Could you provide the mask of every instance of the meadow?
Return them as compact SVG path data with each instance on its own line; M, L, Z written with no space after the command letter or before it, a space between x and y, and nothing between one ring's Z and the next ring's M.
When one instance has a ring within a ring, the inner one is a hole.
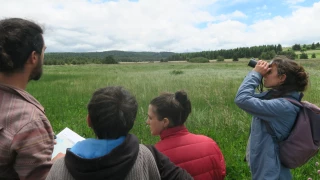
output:
M102 65L84 65L44 66L44 74L40 81L29 83L27 90L45 107L47 116L51 122L55 133L59 132L67 126L85 138L94 137L93 132L86 126L86 106L93 92L98 88L113 85L123 86L135 95L139 104L139 109L136 121L131 133L135 134L143 144L155 144L160 138L151 136L149 129L146 124L148 105L151 99L157 96L162 92L174 92L183 89L187 92L192 104L192 112L186 123L187 128L193 133L206 135L214 139L220 147L224 155L227 166L227 180L243 180L250 179L250 174L248 166L244 161L245 152L251 116L237 107L234 102L235 94L243 79L251 69L247 64L248 60L242 60L238 62L217 62L201 64L193 63L157 63ZM315 60L296 60L302 64L310 74L310 85L303 99L307 100L320 106L320 66L319 59ZM320 178L317 172L320 167L315 166L315 162L320 161L320 156L318 155L307 164L292 171L294 179L306 179L310 177L314 180Z

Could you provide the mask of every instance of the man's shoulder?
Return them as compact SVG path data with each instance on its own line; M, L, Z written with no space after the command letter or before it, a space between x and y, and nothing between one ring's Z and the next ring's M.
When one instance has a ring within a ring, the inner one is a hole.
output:
M6 114L6 116L8 116L12 117L12 115L16 114L20 116L21 115L35 115L35 113L42 114L44 114L44 109L40 103L36 102L31 102L26 99L18 94L7 92L1 91L0 89L0 98L1 96L0 103L0 111L4 111L0 114ZM29 95L29 96L33 97L30 95Z
M40 111L44 112L44 109L42 105L30 94L26 91L22 89L17 88L10 86L5 85L0 83L0 95L3 99L6 98L6 103L7 105L10 101L14 101L18 103L22 103L27 105L29 106L33 106L40 110Z
M16 91L13 89L8 89L1 87L0 90L0 126L5 127L10 134L14 134L21 130L22 128L26 127L30 127L31 124L36 123L47 123L42 121L48 121L47 117L45 116L44 109L41 109L42 105L34 104L27 100Z

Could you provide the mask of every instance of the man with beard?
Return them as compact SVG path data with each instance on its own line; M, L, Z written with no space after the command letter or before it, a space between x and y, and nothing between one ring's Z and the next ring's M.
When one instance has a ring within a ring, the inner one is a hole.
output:
M45 47L42 28L33 22L27 20L16 18L0 19L0 179L19 179L24 180L35 179L40 180L45 178L52 165L51 158L54 145L54 136L51 125L47 118L43 106L31 95L25 91L27 85L30 80L39 80L42 74L42 69Z

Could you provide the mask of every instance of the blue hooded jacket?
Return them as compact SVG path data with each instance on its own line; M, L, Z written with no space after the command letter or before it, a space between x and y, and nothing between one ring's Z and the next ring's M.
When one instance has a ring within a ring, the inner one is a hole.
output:
M294 124L297 114L300 108L294 105L284 98L276 98L272 99L272 90L258 94L254 91L259 85L262 78L261 74L255 71L251 71L245 78L238 91L235 100L236 105L253 116L251 126L250 136L249 138L247 150L247 157L252 175L252 180L288 180L292 179L290 170L282 165L279 158L279 147L277 142L287 138ZM284 97L299 100L300 94L299 92L291 92ZM272 137L268 132L266 128L266 123L268 123L275 134L276 137Z

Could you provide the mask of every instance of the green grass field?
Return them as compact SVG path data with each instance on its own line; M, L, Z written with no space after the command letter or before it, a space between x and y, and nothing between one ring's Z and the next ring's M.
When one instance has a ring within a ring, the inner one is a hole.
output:
M246 74L252 69L247 66L247 61L243 60L238 62L219 62L201 64L185 63L155 63L133 64L104 65L64 66L44 66L44 74L41 80L37 82L31 82L28 86L26 90L39 100L46 109L46 113L56 134L66 127L68 127L84 137L94 137L93 133L86 125L86 106L93 92L98 88L113 85L119 85L123 86L135 95L139 104L139 109L137 118L132 133L136 134L143 144L154 144L159 140L158 137L152 137L148 128L145 123L147 115L147 110L150 100L165 91L172 92L182 89L186 90L192 103L192 112L187 121L186 125L191 132L206 135L214 139L219 145L224 155L227 166L227 180L235 180L250 179L250 172L245 162L243 162L251 117L234 104L234 98L238 88ZM320 105L320 65L319 60L298 60L298 62L305 66L310 75L311 84L305 95L304 99ZM316 171L320 168L315 166L315 162L320 160L320 156L318 155L307 164L300 168L291 171L295 179L306 179L310 176L314 180L320 178Z

